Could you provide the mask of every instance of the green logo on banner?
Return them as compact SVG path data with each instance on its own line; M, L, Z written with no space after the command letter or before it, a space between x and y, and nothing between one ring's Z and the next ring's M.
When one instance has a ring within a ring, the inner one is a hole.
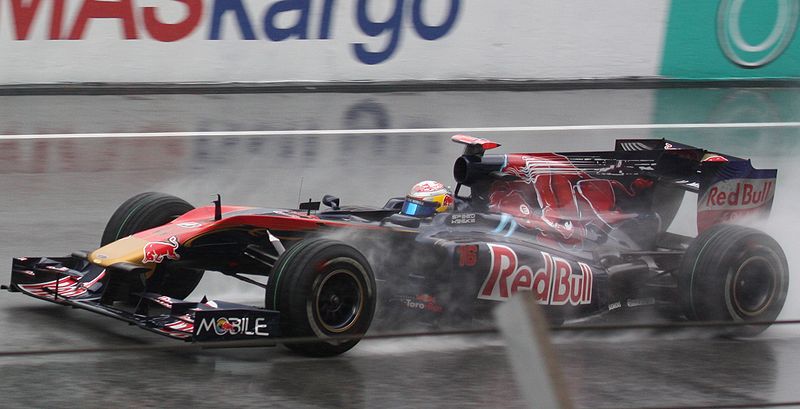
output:
M695 79L707 79L745 77L758 77L779 78L800 76L800 45L794 40L800 17L800 0L673 0L671 7L665 43L661 74L668 77Z
M717 15L717 38L721 48L728 59L738 65L745 68L755 68L763 66L778 58L787 48L793 37L797 27L800 4L795 0L778 0L777 16L773 22L773 26L767 37L760 41L751 42L746 39L744 33L747 27L742 27L743 20L741 13L746 0L721 0Z

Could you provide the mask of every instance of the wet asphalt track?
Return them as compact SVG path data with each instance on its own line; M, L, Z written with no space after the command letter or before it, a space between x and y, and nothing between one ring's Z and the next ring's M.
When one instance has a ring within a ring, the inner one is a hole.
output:
M171 352L113 352L115 347L169 345L175 342L110 319L3 292L0 296L0 351L108 347L112 352L68 355L0 357L0 407L388 407L524 407L499 337L428 337L363 342L344 356L326 360L300 358L281 348ZM209 203L218 191L226 203L285 206L326 193L339 194L343 203L380 204L388 197L400 195L418 179L450 180L450 166L461 149L448 140L449 133L281 136L118 139L0 140L0 261L23 255L62 255L96 246L106 221L117 205L136 192L155 190L177 194L197 205ZM797 121L800 116L800 93L792 89L733 89L725 90L603 90L559 92L465 92L461 93L200 95L186 96L0 97L0 134L193 131L472 127L547 125ZM559 335L554 341L571 396L579 408L614 408L800 401L796 384L800 374L800 327L774 328L753 341L719 340L697 331ZM794 206L798 191L800 132L796 129L704 130L661 130L475 134L501 141L508 150L612 149L615 137L667 137L753 158L756 166L780 168L773 217L766 227L783 244L794 272L800 271L797 255L800 246L793 233L800 220ZM258 291L208 275L195 295L257 303L263 297ZM782 318L800 318L800 302L790 299ZM0 282L8 282L9 268L0 270ZM793 286L789 297L800 297Z

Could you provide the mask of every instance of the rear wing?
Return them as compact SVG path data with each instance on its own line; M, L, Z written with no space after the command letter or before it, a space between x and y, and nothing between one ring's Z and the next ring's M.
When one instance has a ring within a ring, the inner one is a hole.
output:
M757 169L753 167L750 160L719 153L711 152L676 142L662 139L631 139L616 141L615 151L662 151L655 172L668 177L672 175L677 176L671 183L697 193L697 227L699 233L716 224L744 218L765 218L770 213L774 197L777 175L777 169Z
M700 232L715 224L743 218L764 218L770 213L774 196L777 173L777 169L756 169L752 167L750 160L715 152L664 139L622 139L616 141L614 151L486 154L486 151L499 147L498 143L490 140L463 135L454 135L452 141L466 145L463 155L455 160L453 173L458 186L457 190L463 185L486 190L490 181L519 179L531 183L538 174L571 175L573 179L591 178L616 179L643 177L656 181L658 185L667 185L697 194L697 227Z

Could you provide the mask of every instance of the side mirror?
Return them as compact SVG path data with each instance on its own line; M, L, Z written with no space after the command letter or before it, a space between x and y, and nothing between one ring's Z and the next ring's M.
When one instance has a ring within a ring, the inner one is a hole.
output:
M334 210L339 210L340 200L339 198L332 195L331 195L325 194L322 199L322 203L327 206Z

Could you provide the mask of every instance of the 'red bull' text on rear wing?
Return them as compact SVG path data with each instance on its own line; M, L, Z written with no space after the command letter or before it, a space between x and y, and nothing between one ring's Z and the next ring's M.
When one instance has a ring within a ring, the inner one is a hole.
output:
M756 169L752 167L750 160L736 158L728 161L705 161L701 163L701 176L697 207L697 227L699 233L717 223L722 223L736 219L764 218L770 214L774 196L777 173L777 169Z
M774 197L777 173L777 169L757 169L753 167L750 160L724 154L712 152L671 141L660 139L639 139L635 140L617 140L615 151L663 150L657 169L658 173L666 172L678 175L682 173L689 177L675 179L672 182L698 194L697 203L697 227L699 233L714 225L738 219L752 219L765 218L770 213ZM696 166L695 172L690 170Z

